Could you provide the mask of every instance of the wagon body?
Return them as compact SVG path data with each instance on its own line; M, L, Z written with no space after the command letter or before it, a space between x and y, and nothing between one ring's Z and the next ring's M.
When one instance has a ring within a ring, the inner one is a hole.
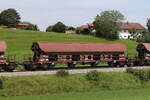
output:
M137 60L137 63L138 61L140 65L150 65L150 43L141 43L143 44L138 44L137 48L136 49L138 53L138 56L136 60Z
M7 46L5 42L4 41L0 41L0 71L4 70L7 71L12 71L16 68L17 64L14 60L12 62L10 55L8 56L5 55L5 53Z
M50 65L54 63L66 63L70 65L71 64L81 63L84 64L94 64L98 62L105 62L109 64L116 63L121 64L125 64L127 60L126 56L125 55L126 47L124 44L114 43L72 43L54 42L34 42L32 45L32 51L34 52L33 61L30 61L30 63L39 64L48 64Z

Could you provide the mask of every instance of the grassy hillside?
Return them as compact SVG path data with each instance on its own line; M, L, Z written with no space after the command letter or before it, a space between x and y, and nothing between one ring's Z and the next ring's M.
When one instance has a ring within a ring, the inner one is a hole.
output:
M0 29L0 40L3 40L7 42L8 46L7 53L13 54L11 53L20 54L25 54L32 53L32 51L30 50L32 42L39 41L44 41L61 42L116 42L123 43L127 45L128 51L126 52L134 54L136 53L135 48L137 44L136 42L128 40L123 40L109 41L101 38L97 38L92 36L76 35L72 35L50 32L52 33L40 32L30 31L20 30L4 29Z
M84 76L87 74L78 74L70 75L65 77L61 77L56 75L47 75L29 76L25 76L7 77L1 77L0 80L1 80L3 84L0 84L0 96L13 96L28 95L41 94L52 93L50 94L56 93L60 93L79 92L89 92L98 91L111 90L130 89L140 88L144 86L139 79L131 74L120 72L109 72L107 73L99 73L100 77L100 80L97 81L87 80L88 79Z

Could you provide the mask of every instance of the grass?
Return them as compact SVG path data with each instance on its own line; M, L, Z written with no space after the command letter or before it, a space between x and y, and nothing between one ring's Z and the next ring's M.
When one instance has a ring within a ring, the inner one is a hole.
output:
M30 50L32 43L32 42L39 41L43 41L60 42L114 42L127 44L126 45L128 49L127 52L130 54L136 54L136 48L135 50L137 43L135 41L127 40L118 40L112 41L100 38L92 37L94 36L77 35L72 35L60 33L48 32L39 32L31 31L21 30L5 29L0 29L0 40L2 40L6 41L8 45L7 54L14 54L14 53L18 55L26 54L31 53L32 55L32 51Z
M150 98L150 94L149 96L150 90L150 88L145 88L141 89L136 89L122 90L118 90L104 91L96 92L80 93L71 93L55 94L39 95L24 96L12 97L0 97L0 100L149 100Z
M37 76L26 76L8 77L1 77L0 79L2 80L3 84L2 89L0 89L0 96L12 96L31 95L37 94L56 93L62 93L79 92L96 91L111 90L124 89L128 89L132 88L133 89L137 88L142 87L142 85L139 79L136 77L130 74L121 72L111 72L109 73L100 73L100 80L95 82L96 81L92 81L86 80L85 75L86 74L79 74L71 75L64 77L59 77L55 75Z

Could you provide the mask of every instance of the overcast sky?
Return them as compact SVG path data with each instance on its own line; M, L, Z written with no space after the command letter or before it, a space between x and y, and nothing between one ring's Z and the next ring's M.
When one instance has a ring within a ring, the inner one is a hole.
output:
M92 22L97 14L100 14L101 11L108 10L118 10L125 15L126 19L126 21L132 22L136 22L140 23L145 26L146 26L147 18L149 18L150 16L150 1L148 0L0 0L0 11L10 8L15 8L20 14L22 19L20 20L30 22L39 26L41 30L45 30L45 29L48 25L52 25L59 21L61 21L67 25L70 26L79 26L88 23Z

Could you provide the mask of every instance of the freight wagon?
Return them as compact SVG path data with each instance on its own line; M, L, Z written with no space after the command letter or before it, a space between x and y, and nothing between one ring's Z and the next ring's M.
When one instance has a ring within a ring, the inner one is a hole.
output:
M33 59L24 63L25 67L27 70L32 69L47 69L52 67L58 63L65 63L69 66L67 67L75 67L76 64L89 64L93 67L102 62L104 62L108 63L108 65L113 67L116 66L120 66L122 67L126 65L127 63L127 58L125 54L126 48L127 47L123 44L117 43L72 43L54 42L35 42L32 44L32 48L31 48L34 53Z
M17 62L16 62L14 57L16 56L11 55L7 55L6 57L5 53L7 46L5 42L4 41L0 41L0 71L4 70L5 71L12 71L16 68L17 64Z

